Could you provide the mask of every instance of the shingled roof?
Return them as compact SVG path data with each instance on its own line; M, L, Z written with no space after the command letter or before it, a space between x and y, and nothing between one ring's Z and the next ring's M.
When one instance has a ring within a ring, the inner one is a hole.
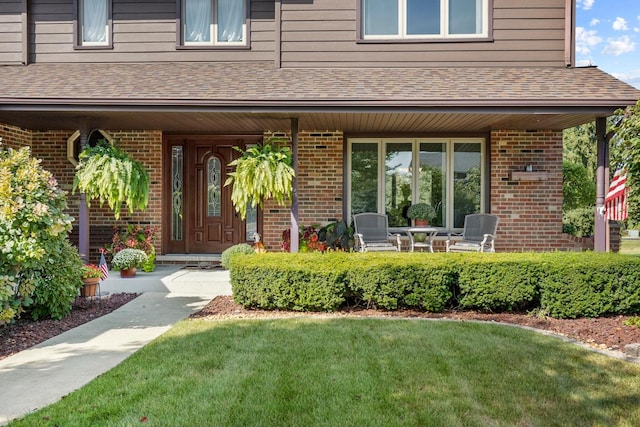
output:
M618 108L634 104L640 96L640 91L594 67L580 68L483 67L411 68L314 68L278 69L270 62L257 63L105 63L39 64L0 67L0 122L31 129L77 129L79 118L104 129L151 129L180 132L260 132L265 129L287 129L290 117L298 117L302 129L338 129L348 132L482 132L492 129L563 129L610 115Z
M496 67L468 68L277 69L270 63L198 63L102 64L75 63L71 64L38 64L0 67L0 104L44 103L129 105L143 103L147 105L276 105L356 105L449 106L453 105L480 106L521 105L538 106L622 106L632 104L640 97L640 91L594 67L576 68L500 68Z

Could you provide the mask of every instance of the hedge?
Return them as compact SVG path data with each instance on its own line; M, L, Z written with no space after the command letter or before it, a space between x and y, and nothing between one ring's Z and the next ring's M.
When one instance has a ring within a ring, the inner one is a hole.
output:
M492 312L537 310L557 318L593 317L612 314L640 314L640 257L626 255L564 252L542 253L457 254L437 253L349 253L337 252L300 254L270 253L247 257L234 257L231 263L231 278L234 300L245 307L307 311L332 311L347 303L390 310L408 308L437 312L447 309L473 309Z

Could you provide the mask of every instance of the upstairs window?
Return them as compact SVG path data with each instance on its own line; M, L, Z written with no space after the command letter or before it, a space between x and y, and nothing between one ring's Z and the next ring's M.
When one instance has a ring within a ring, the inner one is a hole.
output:
M78 40L78 46L95 47L107 47L111 45L111 34L110 0L77 0L77 12Z
M247 35L247 11L246 0L182 0L182 41L185 46L205 46L246 45Z
M432 38L436 39L451 38L479 38L488 36L488 0L362 0L362 6L361 26L363 39L419 39Z

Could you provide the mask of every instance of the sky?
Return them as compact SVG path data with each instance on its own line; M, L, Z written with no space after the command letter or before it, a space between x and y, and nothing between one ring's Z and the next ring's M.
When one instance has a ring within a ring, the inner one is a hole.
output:
M640 89L640 0L577 0L576 62L578 66L594 65L608 73Z

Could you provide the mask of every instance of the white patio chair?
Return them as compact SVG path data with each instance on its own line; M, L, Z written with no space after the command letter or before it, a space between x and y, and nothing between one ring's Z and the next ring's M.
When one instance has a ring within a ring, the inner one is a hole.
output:
M484 214L472 214L466 216L462 234L457 234L449 233L449 237L446 242L446 248L447 252L495 252L494 244L496 237L496 232L499 219L496 215ZM462 236L462 240L456 241L452 243L451 236Z
M356 250L360 252L377 251L400 251L401 243L399 234L391 235L388 231L388 219L386 215L374 213L361 213L353 216L355 232L354 234ZM396 244L392 243L390 239L395 239Z

